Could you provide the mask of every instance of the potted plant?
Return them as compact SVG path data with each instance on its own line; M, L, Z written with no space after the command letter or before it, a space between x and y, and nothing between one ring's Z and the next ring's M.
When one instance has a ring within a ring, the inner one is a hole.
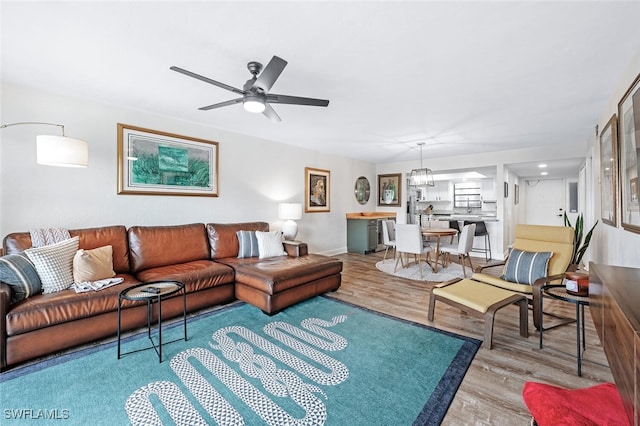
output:
M593 232L598 222L598 219L593 226L585 236L583 234L583 230L584 222L582 212L577 218L575 227L573 227L565 211L564 216L564 225L574 229L574 247L569 269L575 270L580 263L586 250L588 249ZM583 240L583 235L584 237L584 243Z

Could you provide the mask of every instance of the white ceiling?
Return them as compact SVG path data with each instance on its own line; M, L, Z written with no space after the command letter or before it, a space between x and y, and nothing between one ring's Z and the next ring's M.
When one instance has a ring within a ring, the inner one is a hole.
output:
M312 2L308 1L202 2L15 2L2 0L2 82L20 84L200 123L209 126L376 163L419 159L418 141L426 141L424 159L559 144L585 144L606 104L633 56L640 51L640 2L434 2L418 1ZM169 70L173 64L239 88L250 76L245 63L255 60L266 64L274 54L290 62L272 89L274 93L330 99L329 108L274 105L283 121L275 124L259 114L247 113L240 104L210 111L198 111L199 107L235 98L235 94Z

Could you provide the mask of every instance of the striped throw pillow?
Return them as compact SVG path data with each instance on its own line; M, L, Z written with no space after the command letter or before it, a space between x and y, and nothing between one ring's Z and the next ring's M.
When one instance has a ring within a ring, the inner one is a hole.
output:
M79 243L79 237L77 236L70 239L51 245L41 247L26 249L25 253L34 265L42 283L43 293L54 293L69 288L74 281L73 274L73 259L78 249Z
M255 231L247 231L241 230L236 233L238 238L239 246L238 258L258 257L259 253L258 248L258 244L256 236Z
M553 254L552 252L530 252L513 249L510 253L501 278L504 280L515 283L532 285L539 278L547 276L547 269L549 260Z
M0 258L0 280L11 287L11 303L15 303L25 299L31 296L42 292L41 282L38 274L32 262L23 254L10 254Z

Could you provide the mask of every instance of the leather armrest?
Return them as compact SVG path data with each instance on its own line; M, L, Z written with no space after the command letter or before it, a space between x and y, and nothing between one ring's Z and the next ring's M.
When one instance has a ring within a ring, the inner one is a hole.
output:
M304 256L308 254L308 247L306 243L298 241L283 241L283 245L284 249L288 256L295 257L299 257Z
M0 281L0 372L6 365L6 316L10 306L11 298L11 290L10 286Z

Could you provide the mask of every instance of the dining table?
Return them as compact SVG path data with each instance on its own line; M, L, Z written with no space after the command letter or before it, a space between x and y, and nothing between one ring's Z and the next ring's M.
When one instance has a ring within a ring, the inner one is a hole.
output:
M422 227L421 230L422 235L426 237L434 237L436 241L435 260L433 264L429 263L435 274L438 268L440 253L440 244L441 238L446 237L452 237L458 234L458 230L450 228L426 227Z

